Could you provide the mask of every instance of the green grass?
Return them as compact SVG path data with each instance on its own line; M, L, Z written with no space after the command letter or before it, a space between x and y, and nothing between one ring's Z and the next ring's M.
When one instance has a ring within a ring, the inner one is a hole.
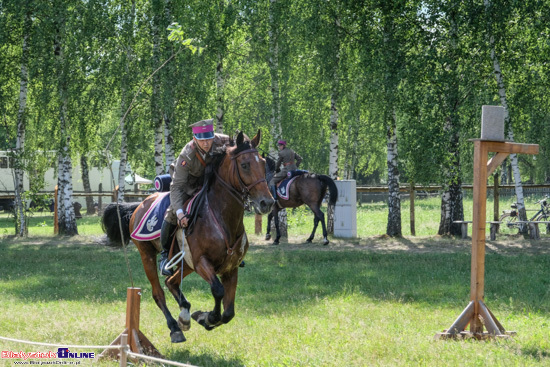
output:
M439 223L439 199L416 200L417 238L408 236L408 202L403 201L403 240L380 237L385 231L387 213L384 204L363 204L358 210L358 239L337 241L326 247L318 244L303 245L301 241L310 234L313 216L303 207L289 213L291 241L275 247L253 233L253 215L247 215L245 220L251 242L246 268L240 269L236 305L236 317L228 324L209 332L194 322L186 334L187 342L173 345L163 316L151 296L151 287L145 276L137 248L127 247L131 278L126 264L125 251L97 244L102 234L97 216L86 216L77 222L80 235L70 238L53 236L52 216L33 215L27 240L1 235L13 233L13 219L0 217L0 325L0 336L39 342L74 345L108 345L124 330L127 289L133 285L142 289L140 329L168 359L200 366L472 366L550 366L550 251L530 252L535 243L518 237L508 241L523 247L506 252L499 241L492 243L486 254L485 302L506 329L517 331L517 335L508 341L434 341L434 335L449 327L470 301L470 254L468 240L434 237ZM213 302L209 287L196 273L184 279L183 290L194 310L211 310ZM2 341L2 351L57 351L53 348ZM168 306L174 316L179 312L176 302L168 295ZM550 244L546 235L537 245L544 250ZM117 366L117 361L94 363L100 366ZM471 213L471 202L465 201L465 213ZM98 353L102 351L87 348L77 351ZM12 365L12 361L0 359L0 365ZM502 203L501 210L510 208ZM487 210L492 214L492 202Z
M338 251L319 251L314 248L301 249L282 245L278 247L253 245L247 257L247 266L240 270L235 319L231 323L209 332L194 322L184 344L171 345L164 319L151 297L151 289L142 269L138 253L134 246L127 248L134 285L142 288L140 329L168 359L201 366L447 366L452 365L475 366L541 366L550 364L550 256L487 254L486 303L505 327L519 332L512 340L484 342L470 341L435 341L434 336L452 323L468 303L470 265L468 252L442 253L373 252L360 250ZM0 279L0 336L58 344L107 345L124 329L126 288L131 286L123 250L67 239L61 244L57 238L41 241L4 239L0 247L0 255L3 261ZM207 283L194 274L184 280L184 291L194 310L210 310L213 303ZM51 349L1 341L2 350L47 351ZM169 307L174 315L178 312L176 303L169 298ZM115 361L98 365L118 365Z

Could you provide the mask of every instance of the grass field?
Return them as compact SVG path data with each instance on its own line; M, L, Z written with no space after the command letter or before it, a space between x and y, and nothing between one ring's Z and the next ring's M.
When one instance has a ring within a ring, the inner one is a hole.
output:
M200 366L543 366L550 365L550 240L546 234L541 241L530 241L514 235L502 235L487 244L485 302L506 329L516 331L517 335L508 341L435 341L433 335L449 327L469 302L470 282L470 241L434 236L439 220L437 200L430 199L417 205L417 225L422 211L423 230L417 227L417 237L407 236L404 216L404 239L391 239L380 236L385 231L384 207L377 204L363 205L358 214L359 239L333 240L329 246L301 243L311 230L311 217L303 211L289 212L290 240L273 247L260 236L250 234L251 247L246 258L247 266L240 270L236 306L236 317L228 324L209 332L194 322L183 344L171 344L164 318L152 299L150 286L144 274L138 252L133 245L126 248L131 276L126 265L125 250L104 246L97 217L86 217L79 221L79 236L64 238L52 236L49 216L32 218L29 238L0 237L0 309L0 336L39 342L73 345L108 345L124 330L127 287L135 286L142 289L140 329L168 359ZM183 291L192 304L192 310L211 310L213 302L207 283L193 273L183 281ZM0 340L1 351L48 351L57 349ZM0 231L13 231L7 219L0 218ZM177 305L171 298L168 304L173 314L178 314ZM253 216L246 218L249 233L253 232ZM117 366L117 361L93 363L102 366ZM0 364L12 366L14 360L0 359ZM77 351L101 353L90 348ZM83 366L90 361L79 360Z

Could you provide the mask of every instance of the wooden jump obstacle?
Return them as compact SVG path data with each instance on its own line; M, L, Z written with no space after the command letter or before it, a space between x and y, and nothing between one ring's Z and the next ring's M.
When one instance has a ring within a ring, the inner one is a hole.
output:
M435 334L435 339L441 339L467 337L473 337L477 339L498 338L507 338L516 333L506 331L483 301L484 297L484 287L486 219L486 210L487 178L506 158L510 154L538 154L540 147L536 144L526 144L478 139L474 139L474 165L473 206L472 241L471 270L471 285L470 302L452 325L442 333ZM489 161L488 152L497 152ZM469 323L470 331L464 331ZM484 325L488 332L483 332Z
M127 290L126 325L126 329L110 344L111 346L120 345L123 340L123 335L127 335L127 342L131 352L159 358L164 358L164 357L139 329L140 313L140 303L141 289L129 287ZM106 349L100 354L99 358L109 358L120 359L120 349Z

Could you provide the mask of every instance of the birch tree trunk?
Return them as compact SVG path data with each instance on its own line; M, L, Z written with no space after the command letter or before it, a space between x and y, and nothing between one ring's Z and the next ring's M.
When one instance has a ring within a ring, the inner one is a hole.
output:
M60 104L59 108L60 130L60 136L61 138L58 153L58 222L59 234L71 236L78 234L73 203L72 166L70 145L71 139L67 114L68 95L67 84L68 80L67 61L64 56L62 30L65 26L60 23L55 39L54 49L56 62L58 69L58 91Z
M154 150L155 172L156 175L160 175L164 173L163 153L163 141L164 133L163 116L161 110L161 100L160 102L161 84L160 73L155 73L152 79L151 115L152 119L152 123L154 130ZM159 31L159 24L162 17L161 10L153 6L153 19L151 23L153 47L152 68L153 72L159 66L160 56L160 49L161 43Z
M124 26L125 27L126 51L123 68L124 74L121 79L121 91L120 114L121 138L121 143L119 169L117 180L118 184L117 201L120 203L124 201L125 185L125 177L128 160L128 122L123 119L129 106L128 102L130 99L129 92L131 89L131 82L130 65L133 54L134 25L136 8L135 5L135 0L131 2L130 15L128 21Z
M174 81L177 77L174 73L174 67L172 62L164 66L164 71L162 74L164 77L163 83L164 87L163 93L164 97L162 105L164 128L163 134L164 142L164 169L162 173L168 173L170 164L175 160L174 153L172 131L171 127L173 119L175 102L174 97ZM173 20L172 11L172 0L165 0L165 7L164 16L165 14L164 24L172 24ZM161 36L165 51L164 55L166 60L172 57L174 52L172 42L167 43L167 36Z
M504 123L507 128L507 139L514 142L514 137L513 130L511 125L504 78L500 66L499 60L495 50L495 43L494 36L492 33L492 24L490 20L488 22L489 34L490 56L493 63L494 74L497 82L499 96L501 104L504 108L505 119ZM509 158L513 175L517 200L517 208L520 221L526 221L527 219L526 208L525 208L523 191L521 177L519 169L517 154L510 154ZM492 8L491 0L484 0L485 9L487 15L487 19L491 19L490 15ZM524 226L521 231L526 232L528 227Z
M224 92L225 82L223 74L223 55L220 53L218 53L218 60L216 68L216 102L217 106L216 121L216 132L222 134L224 130L223 127L223 120L225 112L224 103Z
M271 120L271 134L273 138L270 142L269 149L272 156L277 157L277 153L276 142L283 138L282 132L281 115L281 107L279 83L279 70L278 21L278 0L270 0L269 14L268 18L269 26L268 34L269 38L269 54L268 65L270 70L271 82L272 107ZM287 219L286 209L283 209L278 212L279 220L279 230L282 237L288 238ZM272 230L277 231L274 227L274 219L272 222Z
M340 48L341 44L340 37L340 21L338 17L335 17L334 22L335 32L334 55L332 75L331 105L330 110L330 136L329 159L329 175L333 180L337 180L339 178L338 155L339 144L338 137L338 131L339 115L338 115L340 87L339 88L340 78L339 72L340 62ZM334 233L334 205L328 205L327 210L327 231L330 235Z
M399 178L397 142L397 136L396 131L397 129L395 112L392 110L391 116L387 120L386 124L387 144L387 161L388 183L388 219L386 233L388 236L397 237L402 237L401 217L400 194L399 188L400 184Z
M83 155L81 155L80 160L81 171L81 175L83 183L83 187L86 194L91 194L92 191L90 183L89 172L89 168L87 158ZM91 195L87 195L85 199L86 201L86 214L95 214L93 199Z
M29 48L28 44L32 23L30 9L26 9L24 17L23 36L21 64L20 70L21 72L20 77L19 104L17 119L17 129L16 146L14 158L15 167L14 172L15 204L14 208L16 220L16 236L25 237L28 235L28 228L25 215L26 204L23 198L24 192L24 166L23 161L25 141L26 124L27 102L28 81L29 75L28 68Z

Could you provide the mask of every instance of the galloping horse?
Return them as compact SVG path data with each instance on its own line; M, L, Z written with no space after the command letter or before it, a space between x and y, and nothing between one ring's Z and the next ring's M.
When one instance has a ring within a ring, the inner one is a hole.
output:
M203 197L194 199L201 204L197 207L193 228L188 228L186 237L192 259L191 263L182 260L175 274L166 278L165 283L179 305L180 312L177 323L166 306L165 296L159 281L156 257L161 249L160 240L142 241L131 238L139 251L146 274L152 286L153 299L166 317L172 343L182 342L186 340L182 331L189 330L191 317L208 330L229 322L235 315L234 303L238 278L238 268L247 251L249 244L243 223L244 203L249 199L257 213L264 214L269 212L274 202L265 179L265 160L260 157L256 149L260 142L261 134L259 130L257 135L250 141L241 131L231 146L226 146L214 161L211 174L206 178L202 193ZM156 193L148 197L141 204L112 204L105 210L102 220L103 227L109 238L114 242L120 242L119 209L125 241L127 240L151 205L160 194ZM190 316L191 305L179 289L180 281L194 271L209 283L214 300L214 308L211 312L196 311ZM175 235L181 240L181 230ZM222 300L224 310L221 312Z
M279 218L278 213L281 209L298 207L305 204L311 209L314 215L314 225L312 233L306 242L311 243L314 237L319 221L322 225L323 235L324 240L322 244L326 245L330 242L327 237L327 233L324 214L321 210L322 201L328 189L330 194L328 202L330 206L335 204L338 196L338 190L335 183L330 177L325 175L307 174L307 173L297 177L292 182L288 191L288 201L279 197L271 212L268 216L267 231L265 239L268 240L271 238L270 230L272 217L275 221L276 237L273 244L278 245L281 236L279 228ZM267 177L272 177L273 174L272 169L276 168L275 163L268 155L266 158L268 168Z

